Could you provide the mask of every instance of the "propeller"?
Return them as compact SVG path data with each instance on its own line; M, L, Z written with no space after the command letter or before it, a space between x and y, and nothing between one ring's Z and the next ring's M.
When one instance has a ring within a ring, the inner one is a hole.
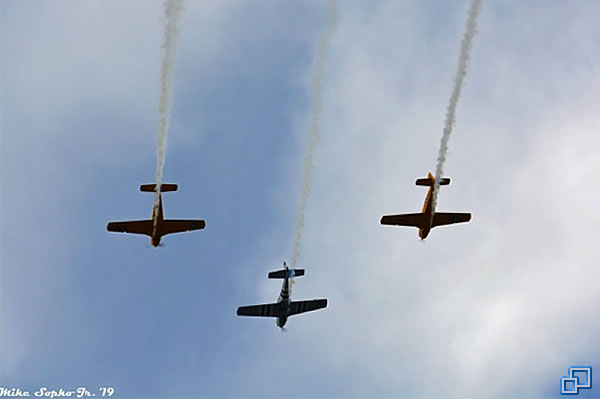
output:
M167 246L163 243L161 243L157 246L161 248L163 248ZM145 245L146 248L153 248L155 247L147 243Z

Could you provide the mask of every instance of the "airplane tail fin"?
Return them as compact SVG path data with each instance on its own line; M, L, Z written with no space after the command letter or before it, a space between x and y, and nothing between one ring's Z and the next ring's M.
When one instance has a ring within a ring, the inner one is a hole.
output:
M161 188L160 191L163 192L168 192L177 191L178 187L177 184L161 184ZM145 192L155 192L156 190L156 184L144 184L140 186L140 191Z
M287 277L290 278L302 276L304 275L304 269L290 269L286 268L281 270L273 271L268 274L268 278L271 279L283 279Z
M433 186L435 179L435 177L430 173L429 173L427 178L420 178L416 180L415 184L419 186ZM440 181L440 185L449 185L451 180L450 178L442 178Z

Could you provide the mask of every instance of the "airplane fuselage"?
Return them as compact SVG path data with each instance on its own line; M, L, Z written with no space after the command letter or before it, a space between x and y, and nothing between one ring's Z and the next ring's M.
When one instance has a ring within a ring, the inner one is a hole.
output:
M150 242L152 246L157 247L159 246L162 236L160 230L164 217L162 203L162 195L159 194L159 200L158 207L153 206L151 219L153 222L154 228L152 234L150 238Z
M425 217L425 223L423 227L419 228L419 236L422 240L426 238L431 230L431 224L432 216L435 211L433 208L433 196L434 184L429 189L423 206L422 211Z
M288 316L290 312L291 296L291 288L289 282L289 277L286 275L283 282L281 290L280 295L277 302L280 308L280 312L281 316L276 319L276 323L279 328L283 328L287 321Z

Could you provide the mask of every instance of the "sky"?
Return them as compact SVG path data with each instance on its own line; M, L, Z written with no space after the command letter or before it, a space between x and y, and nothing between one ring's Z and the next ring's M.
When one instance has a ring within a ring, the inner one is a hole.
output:
M178 192L163 194L165 217L206 219L206 230L164 237L162 248L150 248L148 237L107 233L106 222L150 217L153 195L139 192L139 185L154 182L162 28L162 1L0 1L0 127L1 131L0 250L0 386L32 390L113 387L120 398L168 398L559 397L560 380L572 365L587 365L600 369L600 276L598 190L600 130L600 3L591 0L578 2L485 0L444 169L452 184L440 188L438 211L472 212L471 223L436 228L421 242L416 229L379 225L381 215L419 212L427 190L413 181L434 171L469 1L340 1L324 72L320 140L317 147L298 265L307 272L294 283L293 299L329 298L327 309L291 318L282 333L271 319L236 317L237 306L276 301L281 282L265 278L291 256L300 196L312 98L311 81L326 11L324 1L186 1L182 13L174 76L173 102L163 181L180 185ZM580 391L580 397L600 397L600 388Z

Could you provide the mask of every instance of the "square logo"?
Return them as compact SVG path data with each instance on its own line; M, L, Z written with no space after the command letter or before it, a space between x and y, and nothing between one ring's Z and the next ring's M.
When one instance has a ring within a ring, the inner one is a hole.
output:
M576 395L579 393L579 389L591 389L592 385L592 370L591 366L574 366L569 368L569 375L561 377L561 395Z

